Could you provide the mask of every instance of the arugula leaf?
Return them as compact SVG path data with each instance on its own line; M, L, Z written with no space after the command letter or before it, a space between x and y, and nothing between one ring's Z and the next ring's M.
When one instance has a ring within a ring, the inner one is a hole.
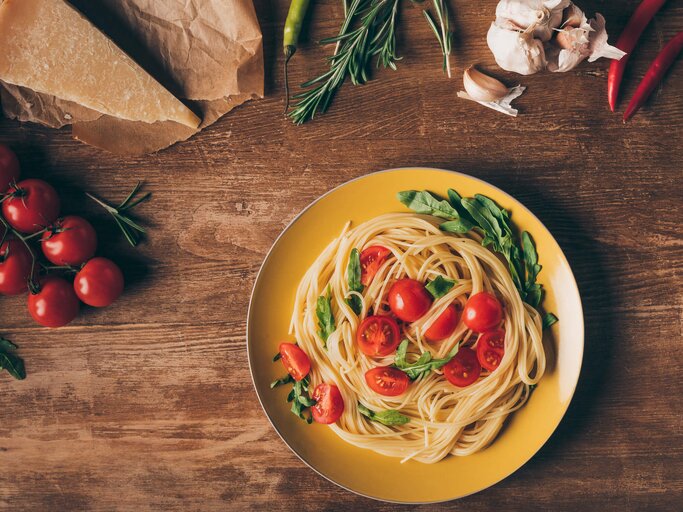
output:
M26 373L24 363L21 358L14 354L14 352L18 347L10 341L0 336L0 371L4 369L13 377L18 380L22 380L26 378Z
M335 323L331 308L331 301L329 296L320 296L317 301L316 315L318 319L319 335L323 341L325 348L328 337L335 331Z
M281 355L279 351L273 358L272 361L275 362L281 359Z
M292 376L288 374L286 376L278 379L272 382L271 381L270 388L272 389L281 385L285 385L286 384L295 382Z
M558 317L552 313L545 313L547 314L543 317L542 326L543 324L543 329L546 329L553 325L559 321Z
M357 248L352 249L347 269L347 278L350 291L361 293L363 291L364 287L361 282L361 274L360 253ZM354 294L350 294L346 299L347 304L349 305L356 315L360 315L362 308L362 303L361 298Z
M473 224L462 218L458 218L460 219L445 222L439 225L439 229L446 232L463 234L469 232L474 226Z
M456 283L456 281L445 278L439 274L435 279L429 282L425 287L430 294L436 299L440 298L447 294Z
M315 400L311 399L308 393L308 378L305 378L300 381L295 382L292 390L287 397L287 401L292 403L291 412L300 418L306 420L309 425L312 421L312 415L305 416L303 411L316 404Z
M439 369L449 362L457 353L459 349L459 344L456 344L443 359L432 359L431 352L423 352L417 361L413 363L407 363L406 358L409 341L406 339L402 341L397 350L394 362L395 366L403 371L413 380L434 370Z
M523 256L526 274L525 287L525 301L534 307L538 307L542 298L542 293L541 286L536 283L536 279L542 267L538 263L538 258L534 243L527 231L522 233L522 244Z
M377 412L365 407L362 403L358 402L358 409L360 413L370 419L370 420L378 422L388 426L393 426L406 424L410 421L409 417L402 414L396 410L388 410Z
M410 190L397 193L398 200L409 208L420 214L425 214L434 216L448 220L453 220L459 218L458 212L446 201L437 199L427 191L420 191Z

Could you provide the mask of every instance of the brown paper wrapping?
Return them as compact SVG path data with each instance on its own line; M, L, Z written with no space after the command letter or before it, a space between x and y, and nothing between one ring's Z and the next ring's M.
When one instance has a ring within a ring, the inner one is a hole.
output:
M263 97L263 73L262 36L251 0L72 0L73 4L136 61L202 118L199 128L195 130L171 121L150 124L119 119L62 99L0 81L0 99L4 113L8 118L40 123L56 129L70 124L75 138L118 154L136 155L154 152L190 137L245 101Z

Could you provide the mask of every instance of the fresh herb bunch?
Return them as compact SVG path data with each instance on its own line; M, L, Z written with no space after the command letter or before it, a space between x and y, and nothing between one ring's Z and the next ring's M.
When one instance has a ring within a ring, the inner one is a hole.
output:
M0 371L4 369L15 379L22 380L26 378L26 373L23 360L14 353L14 352L18 347L8 340L0 336Z
M463 198L454 189L448 189L448 201L437 198L427 191L405 191L397 193L399 201L417 213L435 216L447 220L439 226L442 231L463 234L475 228L483 235L482 244L503 256L507 262L512 279L523 301L538 310L543 298L543 288L536 280L541 267L533 240L528 232L523 232L519 244L513 231L509 212L484 195L477 194L472 198ZM550 326L558 320L554 315L548 314L544 319L544 326Z
M288 115L295 124L301 124L313 118L317 112L326 112L335 94L348 77L354 85L366 83L369 79L368 69L371 59L376 56L376 65L396 69L396 62L400 60L396 53L396 28L399 0L353 0L346 11L345 19L337 36L322 40L320 44L336 44L335 54L328 58L331 67L327 72L303 84L302 87L308 89L292 97L297 101Z
M425 17L433 31L439 43L443 57L443 72L451 79L451 72L450 59L452 43L452 33L450 26L448 5L445 0L433 0L434 10L439 23L438 27L431 13L427 10L423 11Z
M139 242L141 236L145 234L145 229L130 217L128 213L134 207L147 200L151 197L151 192L146 193L141 196L136 197L142 186L142 182L138 181L136 185L125 199L119 205L115 207L87 192L86 195L106 210L111 215L131 246L135 247Z

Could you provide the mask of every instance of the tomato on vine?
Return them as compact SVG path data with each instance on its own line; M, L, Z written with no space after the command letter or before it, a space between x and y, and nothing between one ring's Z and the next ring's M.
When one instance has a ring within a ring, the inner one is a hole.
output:
M115 263L108 259L100 257L96 257L87 262L83 267L76 275L73 285L76 294L81 301L88 305L95 307L104 307L110 305L123 293L124 283L123 275L120 269Z
M46 327L56 328L66 325L75 319L79 311L79 302L71 283L59 277L51 276L45 276L39 280L36 290L32 291L28 297L28 308L31 315L37 323Z
M54 188L45 181L37 179L26 179L10 187L7 191L8 197L2 202L2 214L11 227L22 233L33 234L53 223L58 218L60 207L60 200Z
M80 216L67 216L54 222L42 236L41 241L42 252L49 261L56 265L82 265L94 256L97 246L97 235L91 224Z

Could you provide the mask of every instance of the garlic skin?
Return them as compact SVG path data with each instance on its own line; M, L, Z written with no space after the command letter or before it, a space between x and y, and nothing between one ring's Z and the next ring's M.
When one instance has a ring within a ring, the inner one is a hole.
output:
M604 17L598 13L595 19L589 21L582 10L569 0L500 0L496 9L496 19L492 24L487 35L487 43L495 58L498 65L503 69L525 75L533 74L545 69L555 72L567 72L587 58L591 62L601 57L620 59L625 53L608 44Z
M463 72L463 84L466 92L460 91L456 94L460 98L470 100L492 109L510 116L516 117L519 111L511 106L511 102L518 97L524 92L525 87L521 86L510 88L498 80L477 70L472 65Z
M544 42L550 40L553 34L553 29L559 27L563 18L563 10L571 4L571 0L501 0L496 7L496 23L504 28L525 30L533 25L533 37L539 39Z
M503 83L496 79L479 71L471 65L463 74L463 83L465 90L470 97L476 101L481 101L486 102L497 101L503 98L508 94L509 90Z

